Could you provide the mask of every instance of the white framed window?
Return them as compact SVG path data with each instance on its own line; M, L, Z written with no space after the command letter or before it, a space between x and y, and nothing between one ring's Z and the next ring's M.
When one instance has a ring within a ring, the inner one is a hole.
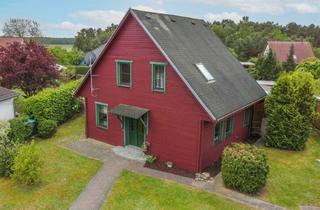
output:
M198 69L202 74L204 76L208 83L214 82L215 80L215 79L212 75L206 68L202 63L197 63L195 64Z

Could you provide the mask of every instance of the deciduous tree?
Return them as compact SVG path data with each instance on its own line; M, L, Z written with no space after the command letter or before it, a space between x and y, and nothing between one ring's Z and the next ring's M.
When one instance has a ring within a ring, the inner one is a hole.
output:
M23 37L21 38L28 37L36 37L41 36L40 24L37 22L33 20L16 18L12 18L4 24L4 26L2 30L4 35L6 36L13 37Z
M11 44L6 48L0 46L0 85L4 86L8 88L19 88L26 94L24 95L28 97L36 93L42 89L46 87L50 86L55 83L55 82L58 77L58 72L55 68L55 61L54 57L50 54L44 46L40 45L33 41L31 41L23 44L15 42Z

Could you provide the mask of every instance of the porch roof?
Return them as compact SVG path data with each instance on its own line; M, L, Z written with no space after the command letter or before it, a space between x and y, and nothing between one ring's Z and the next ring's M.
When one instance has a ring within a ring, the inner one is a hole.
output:
M122 104L120 104L116 106L111 110L110 109L110 113L117 114L115 115L123 116L131 118L138 119L143 116L143 115L149 111L149 109L147 109L139 107L128 105Z

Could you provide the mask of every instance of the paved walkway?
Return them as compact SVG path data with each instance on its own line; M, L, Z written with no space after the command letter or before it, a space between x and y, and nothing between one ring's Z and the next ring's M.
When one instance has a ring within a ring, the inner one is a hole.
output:
M216 176L213 183L211 183L196 181L194 179L151 169L143 167L143 163L122 158L115 155L112 151L113 146L90 139L85 139L61 145L64 147L75 152L104 162L104 165L92 179L87 186L73 204L70 210L99 210L102 206L108 195L115 181L122 170L127 169L147 175L162 179L165 179L194 187L199 188L208 192L218 194L218 195L235 201L247 205L261 209L285 209L261 200L226 188L223 185L222 179L220 173Z

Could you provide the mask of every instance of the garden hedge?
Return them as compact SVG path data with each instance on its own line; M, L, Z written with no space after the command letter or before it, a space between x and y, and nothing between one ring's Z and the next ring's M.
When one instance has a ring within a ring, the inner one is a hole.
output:
M73 93L79 84L80 80L76 80L68 83L64 84L59 87L55 88L48 88L42 91L35 95L28 98L24 101L24 112L38 121L44 120L44 119L56 121L59 124L61 124L72 117L76 113L80 111L82 106L80 100L73 96Z
M259 149L252 145L246 144L242 144L234 143L229 146L224 150L222 158L222 176L224 183L226 186L237 190L241 192L250 193L255 193L259 191L266 184L267 176L269 171L269 167L267 163L267 157L263 150Z

